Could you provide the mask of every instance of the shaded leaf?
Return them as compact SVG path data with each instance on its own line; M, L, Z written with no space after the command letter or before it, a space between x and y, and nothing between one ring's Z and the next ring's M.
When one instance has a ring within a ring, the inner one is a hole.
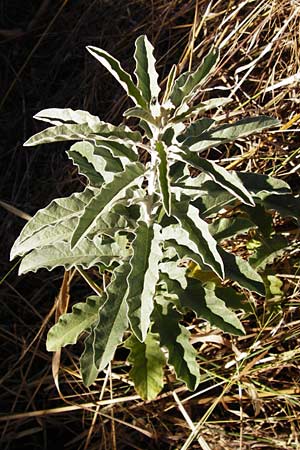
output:
M125 347L131 351L128 357L128 361L132 364L132 368L130 371L130 376L133 381L137 392L143 400L153 400L159 393L163 387L163 368L165 364L165 358L160 348L157 335L149 332L144 342L140 342L133 334L125 343Z
M276 237L264 239L260 246L256 250L252 256L249 259L250 264L256 269L264 270L267 265L273 263L274 260L282 254L284 250L288 247L289 243L288 243L287 239L280 235L276 235Z
M221 218L216 220L210 224L209 223L209 228L210 232L218 242L224 239L230 238L230 237L247 232L250 229L255 227L254 223L247 218L239 217L234 217L232 218ZM253 208L249 208L250 211Z
M95 364L94 359L94 336L92 331L85 340L85 347L83 352L80 358L80 371L82 376L83 382L85 386L89 386L94 383L97 377L99 372Z
M205 117L195 121L190 125L186 128L186 130L177 137L178 142L182 142L189 137L194 137L199 135L210 128L215 122L214 120L210 118Z
M244 334L244 328L234 312L228 309L224 301L217 297L214 288L215 287L214 283L208 283L204 286L196 280L189 279L188 286L187 288L180 297L180 301L183 307L186 307L193 310L199 318L205 318L210 324L219 328L226 332L237 335L241 335Z
M162 346L166 347L168 351L168 363L174 367L177 378L185 382L189 390L193 390L197 388L200 380L199 367L196 360L197 353L190 342L190 333L186 328L178 323L183 317L173 309L168 308L167 314L164 314L162 309L158 304L154 315L155 321L152 330L159 334L161 347Z
M274 210L278 212L282 217L291 217L297 219L298 222L300 222L300 198L289 194L277 195L272 194L262 199L263 204L265 209L270 210Z
M240 257L227 252L223 249L219 247L219 251L224 262L225 273L225 277L230 280L236 281L240 286L257 293L261 295L265 295L265 288L261 277L256 271L250 264L247 260L245 260Z

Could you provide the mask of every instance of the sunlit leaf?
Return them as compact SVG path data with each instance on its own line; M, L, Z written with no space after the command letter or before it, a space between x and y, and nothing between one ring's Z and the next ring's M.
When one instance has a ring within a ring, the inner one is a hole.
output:
M133 82L131 77L121 66L118 60L113 57L108 53L102 49L92 46L88 46L87 49L114 77L120 84L126 92L132 99L136 104L144 108L147 107L147 104L140 92Z
M57 351L61 348L69 344L74 344L77 342L78 338L82 332L89 329L98 319L98 313L100 309L105 301L105 297L95 296L87 297L86 303L78 303L73 306L71 313L64 314L60 316L59 320L49 331L47 337L47 351Z
M132 244L132 248L133 254L130 260L131 270L127 280L128 287L127 291L126 300L129 308L128 315L132 330L139 340L144 341L146 337L150 323L150 318L153 308L153 297L155 293L156 284L159 278L159 262L162 256L162 251L160 247L161 238L160 235L160 226L156 224L152 225L147 225L144 221L139 221L135 233L135 238Z
M118 174L116 174L111 182L104 185L101 189L91 200L87 205L79 220L78 226L75 230L71 240L71 246L73 247L79 243L89 232L93 227L99 216L109 211L114 205L117 200L124 194L125 190L132 186L144 173L144 168L142 164L138 163L132 163L127 165L124 171Z
M137 80L137 85L147 103L150 104L152 100L157 99L160 92L160 88L158 84L158 75L155 68L155 60L153 54L153 47L146 36L144 35L138 37L135 43L136 50L134 56L136 62L136 66L135 73Z

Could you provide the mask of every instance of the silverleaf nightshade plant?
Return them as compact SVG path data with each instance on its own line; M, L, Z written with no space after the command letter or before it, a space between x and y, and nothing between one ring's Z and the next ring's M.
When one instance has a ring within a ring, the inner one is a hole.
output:
M152 46L146 36L140 36L135 43L135 82L115 58L100 48L89 46L88 50L119 82L135 105L124 112L124 117L137 119L139 132L124 125L114 126L85 111L66 109L45 109L34 117L48 123L49 127L31 137L24 145L31 146L62 141L75 141L67 154L88 181L85 189L68 197L56 199L34 216L26 225L12 248L11 257L21 256L20 273L63 266L66 270L77 268L82 274L91 267L110 275L110 282L102 292L100 288L84 302L75 304L71 313L63 314L47 335L47 349L54 352L69 344L75 344L81 335L85 334L85 348L81 357L81 372L85 385L90 386L112 359L117 348L127 336L124 344L130 351L128 359L132 366L130 374L141 397L152 400L163 387L163 369L167 361L174 368L177 378L184 381L190 390L195 390L200 379L196 352L190 342L190 333L181 323L186 312L193 311L196 316L229 333L239 335L245 332L234 310L246 309L242 290L247 289L264 296L264 284L258 271L260 262L253 268L248 261L226 251L220 244L225 239L259 227L266 209L280 209L286 198L294 199L286 182L262 175L228 171L214 162L200 156L205 150L278 125L278 120L264 116L246 118L229 124L222 124L204 114L227 103L228 98L214 98L195 104L196 97L218 60L218 50L212 50L194 72L185 72L176 79L176 66L172 66L163 95L159 86ZM148 152L148 161L144 165L139 159L139 150ZM237 290L222 281L230 280L242 289ZM198 176L190 177L189 167L197 169ZM223 214L232 210L241 214Z

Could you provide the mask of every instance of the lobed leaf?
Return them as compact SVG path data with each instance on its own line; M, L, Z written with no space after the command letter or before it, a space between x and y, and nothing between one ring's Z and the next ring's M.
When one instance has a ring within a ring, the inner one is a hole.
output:
M186 290L180 295L180 301L182 306L193 310L199 318L206 319L210 324L219 328L226 332L236 335L241 335L245 333L242 325L235 313L230 310L226 305L224 301L217 297L214 283L208 283L204 286L196 280L189 279L188 286Z
M87 298L86 303L78 303L73 306L71 313L64 314L60 316L59 321L48 331L46 347L48 351L58 351L62 347L67 345L76 343L80 334L91 327L98 319L98 313L106 299L105 296L92 296Z
M183 102L188 102L195 90L199 88L204 82L216 63L219 55L217 50L215 49L205 57L203 61L200 65L194 72L190 73L186 73L177 78L174 84L173 89L169 98L176 107L180 106Z
M69 238L75 227L79 216L82 212L84 208L95 194L95 191L87 187L83 192L75 193L68 197L53 200L48 206L38 211L27 223L22 230L18 238L15 242L11 250L11 259L14 259L17 255L21 256L34 249Z
M102 49L92 46L88 46L87 49L114 77L120 84L126 92L130 98L134 101L135 104L140 106L143 108L147 108L147 104L145 100L142 96L139 89L135 85L132 80L131 76L122 68L118 60L113 57L108 53Z
M35 119L57 125L65 123L70 123L83 124L87 123L91 128L100 124L101 122L99 117L93 115L86 111L80 110L75 110L68 108L49 108L41 111L34 116Z
M137 227L135 231L135 238L132 243L132 249L133 253L130 262L131 270L127 279L127 287L126 299L128 307L128 316L132 330L136 336L140 341L144 341L146 337L150 323L150 318L153 308L153 299L155 292L156 284L159 278L159 263L162 256L162 251L160 247L161 238L160 233L160 226L157 224L147 224L142 221L138 221Z
M132 368L130 371L130 376L133 381L137 392L143 400L152 400L156 397L163 387L163 368L165 364L165 358L159 346L158 335L149 332L144 342L140 342L133 334L125 343L125 347L131 351L128 357L128 361L132 364Z
M111 182L115 173L122 172L123 170L123 165L119 158L115 158L107 148L103 147L98 147L87 141L84 141L73 144L68 152L68 155L79 168L79 173L85 175L93 186L101 187L104 182Z
M178 202L172 204L173 214L181 225L181 229L178 227L171 226L163 230L164 239L175 239L180 245L184 245L192 251L200 256L203 262L209 266L223 279L224 274L224 269L223 262L217 248L217 243L211 235L209 231L208 224L203 220L199 216L198 210L193 205L189 205L187 212L183 211ZM176 236L171 234L176 231ZM168 238L166 236L168 232Z
M163 206L167 216L171 216L171 190L169 172L169 164L167 154L167 149L164 143L160 141L156 141L156 149L159 156L158 175L160 191L161 193Z
M127 307L125 299L126 287L126 280L131 267L126 263L117 267L112 274L112 279L106 290L107 300L99 312L99 319L94 328L93 327L94 343L94 361L95 365L99 371L103 370L113 358L116 348L122 341L123 336L128 326L127 311Z
M138 179L142 177L144 173L144 167L140 162L128 164L123 172L116 174L111 182L104 185L101 189L91 200L87 205L83 213L80 218L71 240L71 247L78 245L91 230L93 228L99 217L110 210L127 189L138 182Z
M160 345L167 348L168 352L168 363L174 367L177 378L185 382L189 390L196 390L200 380L199 367L196 360L197 353L190 342L190 333L186 328L178 323L183 317L173 309L169 308L165 314L158 304L154 316L155 321L151 331L159 334Z
M153 47L146 36L142 35L137 38L135 44L136 49L134 56L136 62L136 66L135 73L137 80L137 86L148 105L155 99L157 100L160 92L160 88L158 84L158 76L157 72L155 68L155 59L153 55Z
M210 176L214 181L231 194L247 205L254 206L255 204L253 199L251 195L243 185L241 182L238 182L237 178L230 173L229 171L213 162L200 157L190 152L186 149L184 152L180 152L175 154L181 160L204 172Z
M188 137L183 141L182 145L187 148L192 152L201 152L209 148L213 147L233 141L239 138L245 137L251 134L259 132L271 127L277 126L280 124L278 120L265 116L260 116L256 117L251 117L243 119L232 124L226 124L212 129L197 136L192 136Z
M78 265L87 269L98 263L102 263L108 267L115 261L120 261L120 259L128 258L130 254L130 250L126 248L126 242L121 241L122 245L116 242L102 244L102 239L95 235L93 240L87 238L80 241L76 248L71 249L68 242L58 242L39 248L33 250L22 259L19 269L19 274L23 274L31 271L34 272L41 268L45 268L51 270L56 267L63 266L67 270Z
M99 122L101 123L90 125L88 123L74 124L61 124L47 128L29 138L23 145L26 146L31 146L62 141L77 140L95 140L100 138L109 139L119 139L134 143L141 141L141 136L139 132L133 132L129 128L122 125L116 126L103 122Z

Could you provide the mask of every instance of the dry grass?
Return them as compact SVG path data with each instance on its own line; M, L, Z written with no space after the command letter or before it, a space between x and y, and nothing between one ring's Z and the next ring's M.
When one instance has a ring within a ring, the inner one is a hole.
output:
M1 205L1 330L1 448L8 450L23 448L38 449L181 449L194 448L207 450L300 449L299 417L300 378L299 374L300 350L300 277L296 243L299 236L294 222L275 222L295 244L295 250L278 258L268 270L283 281L283 295L262 299L250 297L254 310L242 318L248 334L244 337L233 339L199 321L189 323L195 345L198 350L202 381L196 393L190 393L167 372L165 390L156 401L145 403L137 397L129 380L124 350L119 350L112 365L89 390L84 387L78 373L79 346L62 351L59 378L60 396L57 392L51 371L51 355L44 350L46 333L54 319L63 273L59 270L17 277L17 264L8 262L9 250L27 217L55 197L66 195L80 187L82 182L64 156L64 148L45 147L41 150L22 150L22 143L38 128L31 118L34 113L46 107L69 107L86 109L108 120L118 122L124 105L123 94L110 78L83 49L88 44L104 47L120 59L126 68L132 69L131 55L135 36L146 32L156 47L160 70L164 78L171 64L178 62L180 70L195 66L214 43L222 47L222 59L207 88L228 89L234 101L224 114L235 117L261 113L278 117L282 122L281 130L225 147L222 154L210 155L234 169L267 173L287 180L296 192L299 188L299 155L300 5L298 1L275 0L215 1L202 0L172 1L64 1L22 2L1 0L0 30L1 86L1 175L0 179ZM81 300L90 289L78 274L73 274L70 290L72 302Z

